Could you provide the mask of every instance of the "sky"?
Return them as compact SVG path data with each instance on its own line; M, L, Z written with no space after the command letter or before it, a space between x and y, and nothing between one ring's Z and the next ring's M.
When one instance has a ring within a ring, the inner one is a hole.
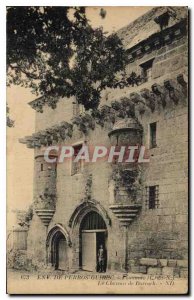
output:
M23 144L19 143L18 139L33 133L35 129L35 111L27 103L37 98L29 90L18 86L12 86L11 88L7 88L7 102L10 108L10 116L15 122L14 128L7 128L7 202L8 212L17 209L27 209L32 202L33 198L33 158L34 156L33 149L29 149ZM87 7L87 15L93 27L103 26L104 31L112 32L116 31L132 22L134 20L145 13L153 7L103 7L106 11L106 18L102 19L99 14L101 7ZM8 217L8 224L9 222L9 217L12 218L11 213Z

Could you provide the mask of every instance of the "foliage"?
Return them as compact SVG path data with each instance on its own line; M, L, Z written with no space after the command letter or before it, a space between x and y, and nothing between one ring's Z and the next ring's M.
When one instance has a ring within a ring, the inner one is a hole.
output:
M101 126L102 127L104 127L105 122L110 122L114 124L117 118L133 117L134 119L135 115L135 109L134 105L130 99L131 98L123 97L120 102L116 101L112 102L110 106L106 105L102 105L100 109L95 109L91 110L87 113L81 114L77 116L72 119L72 123L78 126L79 130L85 134L87 134L88 130L90 129L94 130L95 128L95 122Z
M7 104L6 105L6 119L7 127L14 127L14 121L12 120L11 119L9 115L9 108Z
M34 201L34 205L35 209L55 209L56 201L56 191L51 192L49 189L50 188L45 188L44 192L43 194L38 196L36 200Z
M85 201L89 200L91 199L92 191L92 182L93 184L92 178L92 174L89 174L89 175L86 182L85 189Z
M85 134L87 133L89 129L90 129L94 130L95 128L95 124L94 120L90 114L86 113L81 115L80 115L73 118L72 123L78 126L79 130Z
M8 268L12 268L22 270L20 269L25 269L25 265L26 259L25 254L24 256L23 251L14 249L10 249L8 252L7 257L7 266Z
M18 225L19 225L23 227L27 226L26 225L28 226L30 221L32 220L33 214L33 207L34 206L30 205L27 211L23 213L22 214L18 212L17 217L17 221Z
M124 186L127 193L136 197L137 193L141 190L141 169L139 168L133 168L133 169L125 167L125 166L117 164L114 169L112 177L115 182L115 190L119 191L119 188Z
M142 76L138 75L134 72L130 72L132 73L128 76L127 76L124 71L124 73L122 75L122 79L116 83L114 87L116 88L118 87L122 89L123 88L127 86L131 86L134 87L136 85L137 86L141 84L144 80L144 78Z
M14 84L26 87L30 87L33 93L45 96L47 104L54 108L55 107L59 97L66 97L75 96L79 104L83 104L86 110L93 108L97 108L101 97L101 91L108 87L115 88L118 81L116 77L117 73L124 70L127 60L126 52L123 48L122 43L118 36L115 34L106 35L101 28L93 29L86 15L85 7L36 7L24 6L22 7L7 7L7 71L8 85ZM105 17L105 12L101 10L101 17Z
M118 101L113 101L111 104L112 108L117 112L117 116L120 118L123 118L127 116L129 117L133 117L135 112L134 110L134 106L132 102L131 102L129 98L125 97L123 98L122 98L120 102Z
M7 267L11 269L27 271L33 272L31 271L39 271L37 270L43 271L41 270L49 271L49 267L44 263L38 261L38 259L33 258L27 258L26 253L26 251L12 249L8 251L7 256Z

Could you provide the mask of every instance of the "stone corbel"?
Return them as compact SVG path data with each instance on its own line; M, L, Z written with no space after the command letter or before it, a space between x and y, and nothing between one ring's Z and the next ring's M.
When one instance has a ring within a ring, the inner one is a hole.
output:
M185 78L183 74L179 74L177 77L177 81L180 86L181 86L182 92L186 98L187 96L187 83Z
M154 44L155 48L159 49L161 46L161 42L159 38L157 38L154 40Z
M136 54L137 58L141 58L143 55L142 48L138 48L136 51Z
M128 59L131 64L134 60L133 54L129 54Z
M164 108L166 105L165 95L164 88L162 87L158 84L153 84L152 87L152 91L156 96L157 98Z
M144 97L146 106L150 108L153 113L155 109L155 98L154 94L147 89L142 89L140 92L140 93L143 99Z
M137 109L139 113L139 114L143 114L145 112L146 108L146 104L144 100L141 95L142 94L135 93L131 93L130 96L130 100L135 104L135 108L137 108Z
M165 80L164 82L164 86L166 90L167 90L169 94L169 98L172 99L175 104L178 104L179 99L178 95L178 91L176 90L175 85L172 80Z
M152 50L151 46L148 44L144 46L144 49L146 53L150 53Z
M166 44L170 44L172 41L172 39L170 33L167 33L164 37L164 41Z
M175 30L174 35L176 38L176 39L180 39L182 37L182 33L180 28L179 28Z

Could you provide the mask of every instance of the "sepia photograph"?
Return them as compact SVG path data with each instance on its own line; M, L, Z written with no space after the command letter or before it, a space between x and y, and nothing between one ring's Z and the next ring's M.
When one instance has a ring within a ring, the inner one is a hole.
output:
M189 251L188 232L188 175L189 121L188 56L189 20L188 6L6 6L6 25L7 111L7 224L6 232L7 272L7 294L13 294L117 295L146 295L151 294L186 295L189 289L188 280Z

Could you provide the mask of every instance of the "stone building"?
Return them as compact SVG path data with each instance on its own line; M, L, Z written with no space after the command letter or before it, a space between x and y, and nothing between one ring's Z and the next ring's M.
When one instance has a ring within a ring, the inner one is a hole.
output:
M187 97L188 55L188 32L187 7L156 7L127 26L117 32L128 52L129 62L125 73L140 75L138 84L131 82L127 88L121 86L114 90L108 89L104 91L98 114L92 116L76 103L74 98L60 99L55 109L47 106L42 97L31 102L30 106L36 110L36 132L30 137L26 137L21 141L34 150L34 213L29 227L27 241L27 257L48 264L51 268L65 270L70 272L79 270L96 271L97 248L102 244L106 250L107 257L106 261L107 271L127 271L135 273L164 274L187 277L188 235L188 155L188 102ZM145 145L150 163L137 164L111 163L101 159L97 163L73 162L70 158L62 163L52 164L47 163L44 158L44 148L49 145L73 145L76 154L84 144L90 146L103 145L109 148L112 145Z

